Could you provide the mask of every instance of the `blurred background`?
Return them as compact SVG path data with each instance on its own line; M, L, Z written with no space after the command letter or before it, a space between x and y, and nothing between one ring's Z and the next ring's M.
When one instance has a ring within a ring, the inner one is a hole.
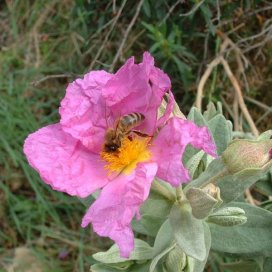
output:
M23 142L27 135L41 127L59 120L58 108L68 83L90 70L99 69L115 72L129 56L134 55L139 62L144 51L150 51L155 58L157 66L162 68L171 78L174 94L183 112L187 114L199 95L203 92L203 99L198 100L198 107L202 104L203 110L209 102L221 101L225 116L233 121L235 130L239 134L251 138L255 128L262 132L270 128L272 123L272 5L271 1L245 0L238 1L226 0L188 0L184 1L150 0L131 1L127 0L98 1L90 0L37 1L33 0L0 0L0 259L0 271L89 271L89 267L94 261L91 256L95 252L105 249L112 243L108 240L99 238L88 229L81 229L80 224L85 208L78 199L55 192L41 182L37 173L29 167L22 152ZM220 264L227 256L211 253L206 271L226 271ZM249 111L249 117L242 114L246 107ZM254 121L251 126L248 118Z

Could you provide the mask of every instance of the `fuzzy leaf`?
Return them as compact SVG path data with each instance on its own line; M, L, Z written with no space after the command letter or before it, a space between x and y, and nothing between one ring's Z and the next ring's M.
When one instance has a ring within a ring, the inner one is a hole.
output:
M217 115L221 113L219 112L218 112L215 106L211 101L207 106L207 108L205 112L203 113L203 117L204 117L206 121L209 121L210 120Z
M241 260L237 262L231 263L227 263L221 264L222 268L233 271L234 272L239 272L243 271L252 272L261 272L263 271L262 266L263 265L257 262L253 259L249 259L251 260Z
M224 116L222 115L217 115L209 121L208 122L208 127L212 135L214 140L217 147L217 154L221 156L222 153L227 147L232 138L232 130L228 129L230 128L229 123L231 124L231 122L226 120Z
M124 262L130 260L147 260L152 258L153 252L152 248L145 242L139 239L135 239L135 247L130 256L129 259L127 259L120 257L120 254L118 246L115 243L108 251L104 252L99 252L93 255L93 258L98 261L106 264L113 263L117 263Z
M228 227L219 226L219 225L210 224L210 228L212 236L212 249L217 251L238 254L257 255L272 256L272 233L271 229L272 223L272 212L267 211L263 209L244 203L232 202L231 205L233 206L242 208L245 212L247 219L247 223L243 225Z
M148 199L145 201L141 207L140 212L141 216L141 220L133 220L132 225L134 230L135 230L140 233L155 237L160 227L166 219L170 212L172 204L171 202L162 196L152 190L151 191L151 192ZM163 183L167 186L168 186L165 182ZM168 187L165 188L168 189Z
M187 191L186 196L192 208L192 212L195 218L200 219L202 219L208 216L215 206L216 207L219 203L223 202L221 200L217 199L216 199L207 193L202 190L198 188L191 188Z
M171 226L169 220L167 219L162 225L156 237L153 248L153 252L154 256L158 255L160 253L171 245L173 244L174 238Z
M205 152L203 151L199 151L198 153L194 155L187 161L186 166L186 167L189 171L190 176L193 177L194 177L194 175L201 161L205 154Z
M169 217L171 226L173 230L174 236L178 245L187 255L192 257L200 261L204 260L206 255L206 251L204 235L204 231L203 222L195 218L192 214L192 210L190 206L189 202L185 202L181 205L175 204L172 209Z
M191 257L188 257L187 264L187 266L184 272L203 272L208 258L211 245L211 234L208 226L205 222L204 224L205 243L206 251L206 255L205 260L201 261L198 260Z
M228 175L221 179L217 184L220 189L221 193L221 197L224 202L227 203L232 201L236 199L241 195L244 193L245 189L249 188L251 186L257 181L266 175L266 174L268 170L252 169L247 169L235 175Z
M131 264L126 267L124 263L119 263L114 265L116 266L113 266L113 264L103 264L101 263L92 265L90 269L90 272L121 272L119 271L128 272L140 272L138 271L145 272L149 272L150 261L143 263L135 263L131 262Z
M157 268L156 267L162 258L168 253L172 250L173 250L175 246L174 244L170 246L164 250L159 254L155 257L153 259L150 266L149 272L157 272Z
M217 160L213 160L209 165L206 171L204 172L196 179L187 184L184 190L186 192L190 189L188 188L197 187L203 187L209 183L209 180L220 172L226 167L221 159L215 159Z
M204 118L199 110L195 107L192 107L187 117L187 119L192 121L198 125L199 126L207 126L208 124Z
M177 246L169 252L166 258L165 264L165 268L166 266L168 272L172 272L183 271L187 264L187 258L185 253Z

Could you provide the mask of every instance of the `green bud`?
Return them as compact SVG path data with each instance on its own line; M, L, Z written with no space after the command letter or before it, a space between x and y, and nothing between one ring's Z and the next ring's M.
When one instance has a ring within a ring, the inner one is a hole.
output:
M192 213L196 219L203 219L209 215L210 213L214 208L219 206L222 202L221 198L220 197L220 191L219 187L218 187L213 184L208 184L208 185L203 188L204 189L196 188L191 188L187 191L186 196L192 208Z
M247 222L247 217L245 216L245 212L243 209L236 207L225 207L227 208L223 208L209 216L207 221L211 223L212 223L223 226L230 226L241 225Z
M166 271L171 272L184 271L185 268L187 264L187 257L185 253L177 246L172 250L170 251L166 258L165 265Z
M268 166L272 163L271 157L272 153L272 139L266 140L262 140L258 141L239 139L231 142L227 149L222 153L222 158L228 170L231 174L235 174L244 170L257 169L261 169Z

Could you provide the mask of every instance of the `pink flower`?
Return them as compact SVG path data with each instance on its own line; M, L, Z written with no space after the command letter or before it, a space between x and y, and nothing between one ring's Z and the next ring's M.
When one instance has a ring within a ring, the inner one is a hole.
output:
M187 169L182 164L181 158L187 144L203 150L212 156L216 156L216 148L206 127L198 127L192 122L175 117L169 118L173 108L173 97L170 89L171 85L169 77L162 71L154 66L154 60L149 53L144 53L143 62L135 65L133 56L113 75L104 71L92 71L85 75L83 79L77 79L69 85L59 111L61 116L60 123L47 126L29 135L25 142L24 151L31 166L38 171L42 179L54 189L60 191L83 198L88 196L97 190L103 188L98 198L91 206L83 218L81 226L85 227L92 222L94 231L100 235L109 237L117 243L120 249L121 256L128 257L134 246L134 237L130 224L134 216L140 217L139 210L141 205L148 197L152 181L156 176L175 186L190 180ZM116 121L120 117L134 112L143 114L146 118L136 129L140 132L154 137L143 137L131 132L130 139L125 137L118 152L106 153L103 149L107 129L116 127ZM158 109L166 92L170 98L167 108L163 116L158 119Z

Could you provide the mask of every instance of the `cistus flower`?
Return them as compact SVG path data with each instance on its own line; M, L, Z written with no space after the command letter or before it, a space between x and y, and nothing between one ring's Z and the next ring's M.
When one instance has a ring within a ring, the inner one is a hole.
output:
M143 57L142 63L135 64L133 56L114 74L103 71L92 71L86 74L83 79L78 79L69 84L59 111L61 118L60 123L49 125L29 135L25 142L24 151L31 166L38 171L43 181L48 184L55 190L61 191L81 198L85 198L99 189L103 188L99 196L87 211L82 221L82 228L91 223L95 232L101 236L109 237L117 243L122 257L129 257L130 253L134 247L134 236L130 225L134 216L140 218L139 207L148 197L152 181L155 176L175 186L190 180L188 170L182 165L181 157L188 143L202 150L215 157L215 146L206 127L198 127L192 122L175 117L169 118L172 111L174 102L169 77L161 70L155 67L153 58L147 51ZM105 135L108 130L116 128L116 123L123 116L133 113L140 113L146 118L135 128L136 132L132 132L123 137L121 146L115 152L107 152L104 147L105 141ZM158 110L166 93L170 99L163 116L158 119Z

